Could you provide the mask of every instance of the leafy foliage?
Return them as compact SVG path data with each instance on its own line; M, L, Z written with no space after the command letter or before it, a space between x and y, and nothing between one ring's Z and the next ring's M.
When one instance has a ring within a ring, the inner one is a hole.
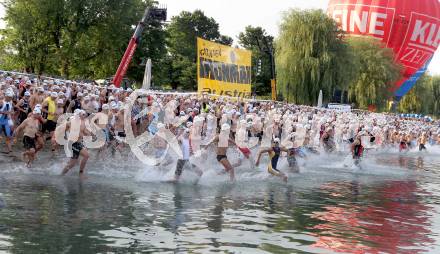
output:
M352 66L357 66L356 70L356 74L354 78L350 83L349 88L349 94L350 100L356 103L358 107L365 109L370 105L374 105L382 109L386 108L387 102L392 96L390 88L401 76L401 67L394 62L394 55L392 50L384 47L381 42L371 38L349 38L348 43L352 52L351 63Z
M398 108L399 112L406 113L421 113L425 115L431 115L440 116L440 76L431 76L425 73L419 80L413 89L406 95L402 99L399 104Z
M169 51L171 58L172 68L170 78L172 87L174 88L181 87L190 90L197 90L197 77L196 73L197 67L197 37L221 43L228 45L232 45L232 38L220 34L219 29L219 25L213 18L207 17L201 10L197 10L193 12L182 11L179 15L172 18L171 23L168 28L168 39Z
M346 69L351 67L349 66L340 64L343 60L346 53L344 49L346 48L342 39L342 33L338 28L336 23L323 12L320 10L310 10L302 11L293 9L285 13L280 28L280 35L276 43L276 56L278 87L280 91L290 101L301 104L315 104L321 89L327 95L333 94L334 89L345 87L344 80Z
M247 26L244 31L239 34L238 38L240 46L244 48L252 51L252 64L253 68L252 75L252 85L257 95L265 95L270 93L271 89L270 80L272 79L271 60L270 50L273 50L273 46L274 40L273 36L268 35L264 29L260 27ZM261 61L261 72L259 75L257 70L259 63L259 61Z
M315 104L320 90L323 90L325 101L330 102L336 90L348 92L350 102L363 109L373 104L383 109L390 96L389 88L400 76L400 67L393 62L393 52L374 39L358 38L346 38L335 22L320 10L308 10L302 11L293 9L286 12L282 19L279 38L275 41L263 28L248 26L238 37L239 46L252 51L253 74L252 78L254 89L260 97L270 94L271 64L271 52L276 54L276 71L278 83L278 94L289 101L304 104ZM10 70L23 70L35 73L57 75L74 78L98 79L112 76L116 70L133 32L136 23L142 15L145 8L154 4L153 0L0 0L6 8L6 28L0 31L0 68ZM197 85L196 74L196 36L231 46L234 41L231 37L219 34L219 25L213 18L207 17L200 9L193 12L182 11L178 16L172 17L170 24L166 26L160 23L152 23L146 28L127 73L130 78L141 82L147 57L153 60L153 85L158 86L170 85L175 89L195 90ZM440 78L425 76L401 102L398 108L403 112L420 112L440 115ZM261 59L261 73L257 76L257 68Z
M392 50L385 48L378 40L366 38L346 38L335 22L320 10L309 10L305 11L291 10L285 14L281 27L281 34L277 41L277 75L280 92L290 101L302 104L315 104L320 90L323 90L325 101L331 101L335 90L347 91L349 95L349 100L354 103L357 107L365 109L372 105L380 108L384 108L388 99L393 95L388 91L392 84L400 78L400 66L395 64Z
M47 73L69 77L82 78L104 78L114 74L128 42L133 32L133 26L142 15L145 8L153 3L152 1L130 0L97 0L93 1L81 0L5 0L7 28L2 31L2 41L7 43L11 49L7 52L10 59L20 59L19 64L20 69L40 74ZM148 42L148 48L156 48L165 55L164 36L150 36ZM153 28L160 31L162 25L156 23ZM131 70L131 76L139 76L135 71ZM164 58L160 56L156 58Z

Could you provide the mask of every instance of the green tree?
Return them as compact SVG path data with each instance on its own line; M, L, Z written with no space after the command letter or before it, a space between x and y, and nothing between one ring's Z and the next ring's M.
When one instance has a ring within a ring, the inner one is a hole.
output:
M440 117L440 76L438 75L434 76L433 76L431 80L432 88L433 101L432 114L438 117Z
M178 16L172 17L171 22L167 30L169 35L168 40L169 50L172 66L169 77L173 88L181 87L185 89L193 90L197 90L197 65L196 67L197 59L197 37L218 42L228 45L232 45L232 38L220 34L219 29L219 25L213 18L207 17L201 10L197 10L193 12L182 11Z
M276 42L276 60L278 87L279 90L289 101L301 104L315 104L320 90L323 90L325 99L327 102L336 88L344 88L348 86L349 79L345 78L353 71L351 65L341 64L348 59L347 45L344 44L342 31L338 29L338 25L321 10L304 10L306 11L292 9L284 14L280 28L280 35Z
M11 42L6 39L8 38L4 38L0 40L0 69L7 70L16 70L16 71L20 70L23 65L23 64L19 58L13 52L11 46ZM6 31L4 30L0 32L0 38Z
M424 74L418 81L408 94L405 95L399 103L398 110L403 113L414 113L419 114L440 116L440 76L431 76L428 74Z
M3 53L10 55L5 57L20 64L21 69L25 69L32 72L43 72L46 68L46 61L49 54L50 46L50 33L46 33L49 30L50 24L39 18L49 15L57 1L49 1L38 0L28 1L14 1L3 1L2 3L6 9L5 21L7 22L7 28L2 31L2 41L9 50Z
M137 23L146 7L152 5L154 1L130 0L122 0L118 1L110 0L89 1L85 0L3 0L6 10L5 20L8 26L2 32L1 42L6 44L3 48L9 49L2 51L9 55L2 58L11 59L16 59L20 69L25 69L30 72L60 75L70 78L103 78L113 75L116 70L133 32L133 24ZM161 24L152 24L144 37L137 54L128 72L130 77L138 78L141 72L136 70L140 54L151 54L150 57L156 59L164 59L166 55L165 44L165 37L162 32L163 28ZM3 60L3 65L11 62Z
M422 104L425 103L427 98L424 98L423 102L419 99L421 94L427 95L426 94L428 87L426 81L421 81L423 82L417 82L420 84L418 84L407 94L403 97L399 103L398 110L403 113L422 113Z
M352 52L351 61L354 66L357 66L356 70L356 74L349 87L349 93L350 101L356 103L359 108L366 109L371 105L375 105L378 109L385 109L388 101L392 96L390 88L401 76L401 67L394 62L394 54L392 50L383 46L381 42L371 38L354 38L348 38L348 43Z
M252 73L252 85L255 89L257 95L266 95L270 94L271 90L270 80L272 79L272 67L270 51L273 50L274 39L273 36L268 35L264 29L260 27L247 26L244 32L239 33L238 40L239 44L244 48L252 51L252 66L254 67ZM259 64L261 61L261 73L258 73L257 69Z

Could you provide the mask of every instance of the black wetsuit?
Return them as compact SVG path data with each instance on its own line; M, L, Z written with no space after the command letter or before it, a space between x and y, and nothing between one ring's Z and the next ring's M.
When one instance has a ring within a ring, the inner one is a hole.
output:
M333 152L335 148L333 139L330 135L326 134L328 135L324 138L323 137L324 148L326 152Z
M290 148L292 149L289 149L287 161L288 161L289 167L292 170L296 172L299 171L298 162L297 164L296 156L299 154L298 149L294 148Z
M353 153L353 157L355 165L359 165L361 158L363 155L364 148L363 146L359 144L360 145L355 145L354 148Z
M27 100L23 100L23 105L22 103L21 109L25 110L23 111L25 112L20 111L19 118L19 122L21 123L25 120L26 120L30 111L29 108L30 110L29 102Z

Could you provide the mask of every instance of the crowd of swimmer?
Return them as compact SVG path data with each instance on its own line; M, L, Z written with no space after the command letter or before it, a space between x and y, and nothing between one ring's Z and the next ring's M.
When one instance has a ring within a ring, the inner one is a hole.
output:
M330 110L277 102L244 100L203 95L144 92L139 94L133 99L134 90L117 88L113 85L101 86L95 83L87 83L55 79L31 79L27 76L22 76L5 73L0 76L0 129L6 145L5 154L24 148L22 158L29 168L44 147L49 147L54 154L63 149L55 136L61 132L63 138L77 125L78 134L75 140L70 140L68 160L62 172L63 176L79 162L79 174L82 179L86 178L86 165L90 156L89 152L90 148L84 142L85 137L104 135L103 144L97 149L99 153L105 150L122 150L131 148L127 141L127 127L135 138L147 133L151 138L147 141L154 149L154 157L166 158L171 138L163 133L170 133L175 139L180 151L172 181L179 181L184 169L193 170L200 178L203 174L202 166L193 163L192 156L206 157L210 148L215 150L218 163L223 166L231 181L235 180L235 168L241 164L243 159L247 159L253 165L258 166L263 155L270 156L267 168L269 174L287 181L288 173L298 173L300 169L296 158L322 153L350 153L355 164L358 165L366 149L379 149L393 146L403 153L412 149L426 150L428 144L432 146L440 144L440 131L439 122L422 119L407 118L394 114L381 114L365 112L339 112ZM228 152L231 148L240 154L240 160L233 164L228 157ZM288 167L282 171L279 168L279 160L286 158ZM107 121L92 123L95 115L104 115ZM158 160L157 164L166 163L170 164L169 160ZM22 137L22 145L17 144L18 137ZM131 114L127 126L127 111Z

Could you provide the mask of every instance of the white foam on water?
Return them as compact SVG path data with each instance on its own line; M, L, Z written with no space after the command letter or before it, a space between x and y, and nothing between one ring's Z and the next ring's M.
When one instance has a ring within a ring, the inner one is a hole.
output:
M340 177L344 179L348 176L394 177L398 178L410 176L417 173L399 164L397 160L401 157L413 159L423 158L425 164L438 163L438 155L440 155L440 147L427 146L428 151L419 152L417 148L406 153L399 153L397 148L374 150L367 150L359 168L354 165L351 155L347 152L328 155L324 153L318 155L310 154L305 158L297 158L300 169L300 174L289 172L288 164L285 156L280 157L279 169L291 178L312 177L320 176L325 177ZM116 159L109 156L105 159L96 159L96 153L92 151L85 170L90 177L100 177L120 179L127 179L128 181L149 183L154 182L164 182L173 180L177 159L173 159L167 166L152 166L144 165L132 154L118 155ZM61 155L51 159L50 154L42 153L29 170L22 162L8 162L3 164L0 174L13 174L59 176L69 160ZM198 184L206 185L229 182L229 175L217 160L214 151L209 151L206 157L196 159L191 162L197 165L204 173ZM236 180L245 182L282 181L276 177L272 177L267 171L267 166L270 161L268 156L263 156L259 167L251 167L251 162L243 157L241 166L235 167ZM186 168L181 178L182 183L196 183L198 178L196 174ZM241 157L237 151L230 149L228 157L232 165ZM79 170L79 163L69 172L67 176L77 177ZM381 160L383 158L397 161L391 164ZM258 150L252 148L252 155L255 159Z
M146 166L144 169L140 169L134 177L135 181L140 182L154 182L167 181L172 179L172 173L170 169L168 172L157 168L153 168L149 167Z
M360 166L356 166L352 158L351 154L334 154L330 155L324 154L319 155L314 155L309 157L306 161L306 165L301 168L301 173L311 173L325 175L349 174L373 176L395 176L397 177L408 176L413 173L407 169L398 166L388 165L383 165L377 162L376 156L369 156L363 157L360 163ZM393 156L397 157L398 153Z

